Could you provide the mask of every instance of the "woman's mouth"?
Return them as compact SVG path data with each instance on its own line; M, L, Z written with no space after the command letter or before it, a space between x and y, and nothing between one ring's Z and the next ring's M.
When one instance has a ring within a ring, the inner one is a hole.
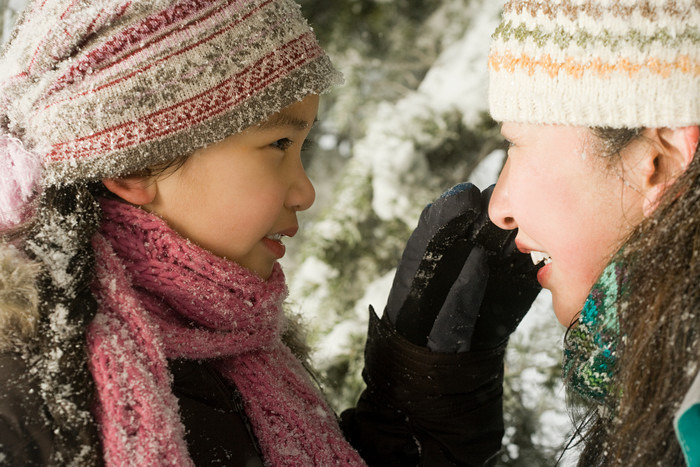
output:
M552 258L546 253L538 251L531 251L530 255L533 262L536 266L542 264L544 265L538 269L537 274L537 279L540 284L541 285L546 288L546 285L545 285L551 269Z
M547 253L538 251L531 251L530 254L532 260L534 265L538 265L543 262L544 262L545 265L550 264L552 260L551 258Z

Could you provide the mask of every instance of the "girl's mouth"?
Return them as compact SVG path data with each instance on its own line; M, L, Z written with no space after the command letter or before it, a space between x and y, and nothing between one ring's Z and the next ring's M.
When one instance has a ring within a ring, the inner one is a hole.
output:
M270 250L277 259L279 259L283 257L286 251L286 247L281 240L283 235L279 233L265 236L263 240L264 245Z

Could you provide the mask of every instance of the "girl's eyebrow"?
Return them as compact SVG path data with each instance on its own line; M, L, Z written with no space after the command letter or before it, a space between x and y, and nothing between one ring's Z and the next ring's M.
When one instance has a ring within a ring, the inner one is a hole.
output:
M283 127L290 128L300 131L309 128L309 124L306 120L284 113L278 113L259 125L259 130L266 130ZM311 125L316 123L317 119L315 118Z

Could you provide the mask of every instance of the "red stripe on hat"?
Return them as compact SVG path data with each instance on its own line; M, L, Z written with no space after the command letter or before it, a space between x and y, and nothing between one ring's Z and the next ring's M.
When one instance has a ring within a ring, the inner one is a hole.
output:
M95 71L95 65L106 55L112 57L121 52L131 45L138 44L138 47L116 61L105 65L100 72L118 65L145 48L166 40L170 37L170 32L153 39L142 46L141 41L147 37L184 18L199 11L192 8L188 9L183 8L172 12L166 10L145 20L140 24L115 37L114 42L112 41L93 51L61 78L57 82L47 94L49 96L72 82L75 78L82 75L91 68ZM224 28L184 48L178 50L154 62L149 63L141 68L135 69L130 73L100 86L74 95L69 98L53 102L46 106L45 109L62 102L72 100L78 97L97 92L130 78L172 58L188 51L213 39L223 33L235 27L255 13L273 1L268 0L241 18L237 22L229 24ZM220 10L214 10L207 15L194 22L190 26L195 26L216 14ZM218 1L203 0L195 3L207 6Z
M99 47L87 54L73 66L69 68L65 74L60 77L48 92L48 96L72 83L90 69L95 71L99 64L104 61L103 67L98 69L104 69L110 66L109 60L131 47L136 47L132 54L152 43L146 41L151 36L176 23L183 21L189 16L196 13L203 8L222 0L193 0L179 3L150 16L127 28ZM117 14L117 18L124 14L125 8Z
M76 140L55 145L47 157L52 163L74 159L88 159L96 154L115 151L150 142L171 134L177 133L226 112L274 82L278 81L292 71L325 54L316 42L313 33L309 32L272 52L239 74L200 94L170 107ZM275 63L284 56L284 63Z

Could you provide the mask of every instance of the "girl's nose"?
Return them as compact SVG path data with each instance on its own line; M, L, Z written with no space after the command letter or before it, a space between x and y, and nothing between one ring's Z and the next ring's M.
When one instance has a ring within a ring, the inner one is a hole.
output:
M309 209L313 204L315 200L315 190L301 163L300 162L295 169L295 174L287 198L286 206L295 211L303 211Z
M510 205L508 181L509 163L507 159L499 177L491 197L488 210L491 221L499 227L506 230L511 230L517 228L518 226L512 214Z

